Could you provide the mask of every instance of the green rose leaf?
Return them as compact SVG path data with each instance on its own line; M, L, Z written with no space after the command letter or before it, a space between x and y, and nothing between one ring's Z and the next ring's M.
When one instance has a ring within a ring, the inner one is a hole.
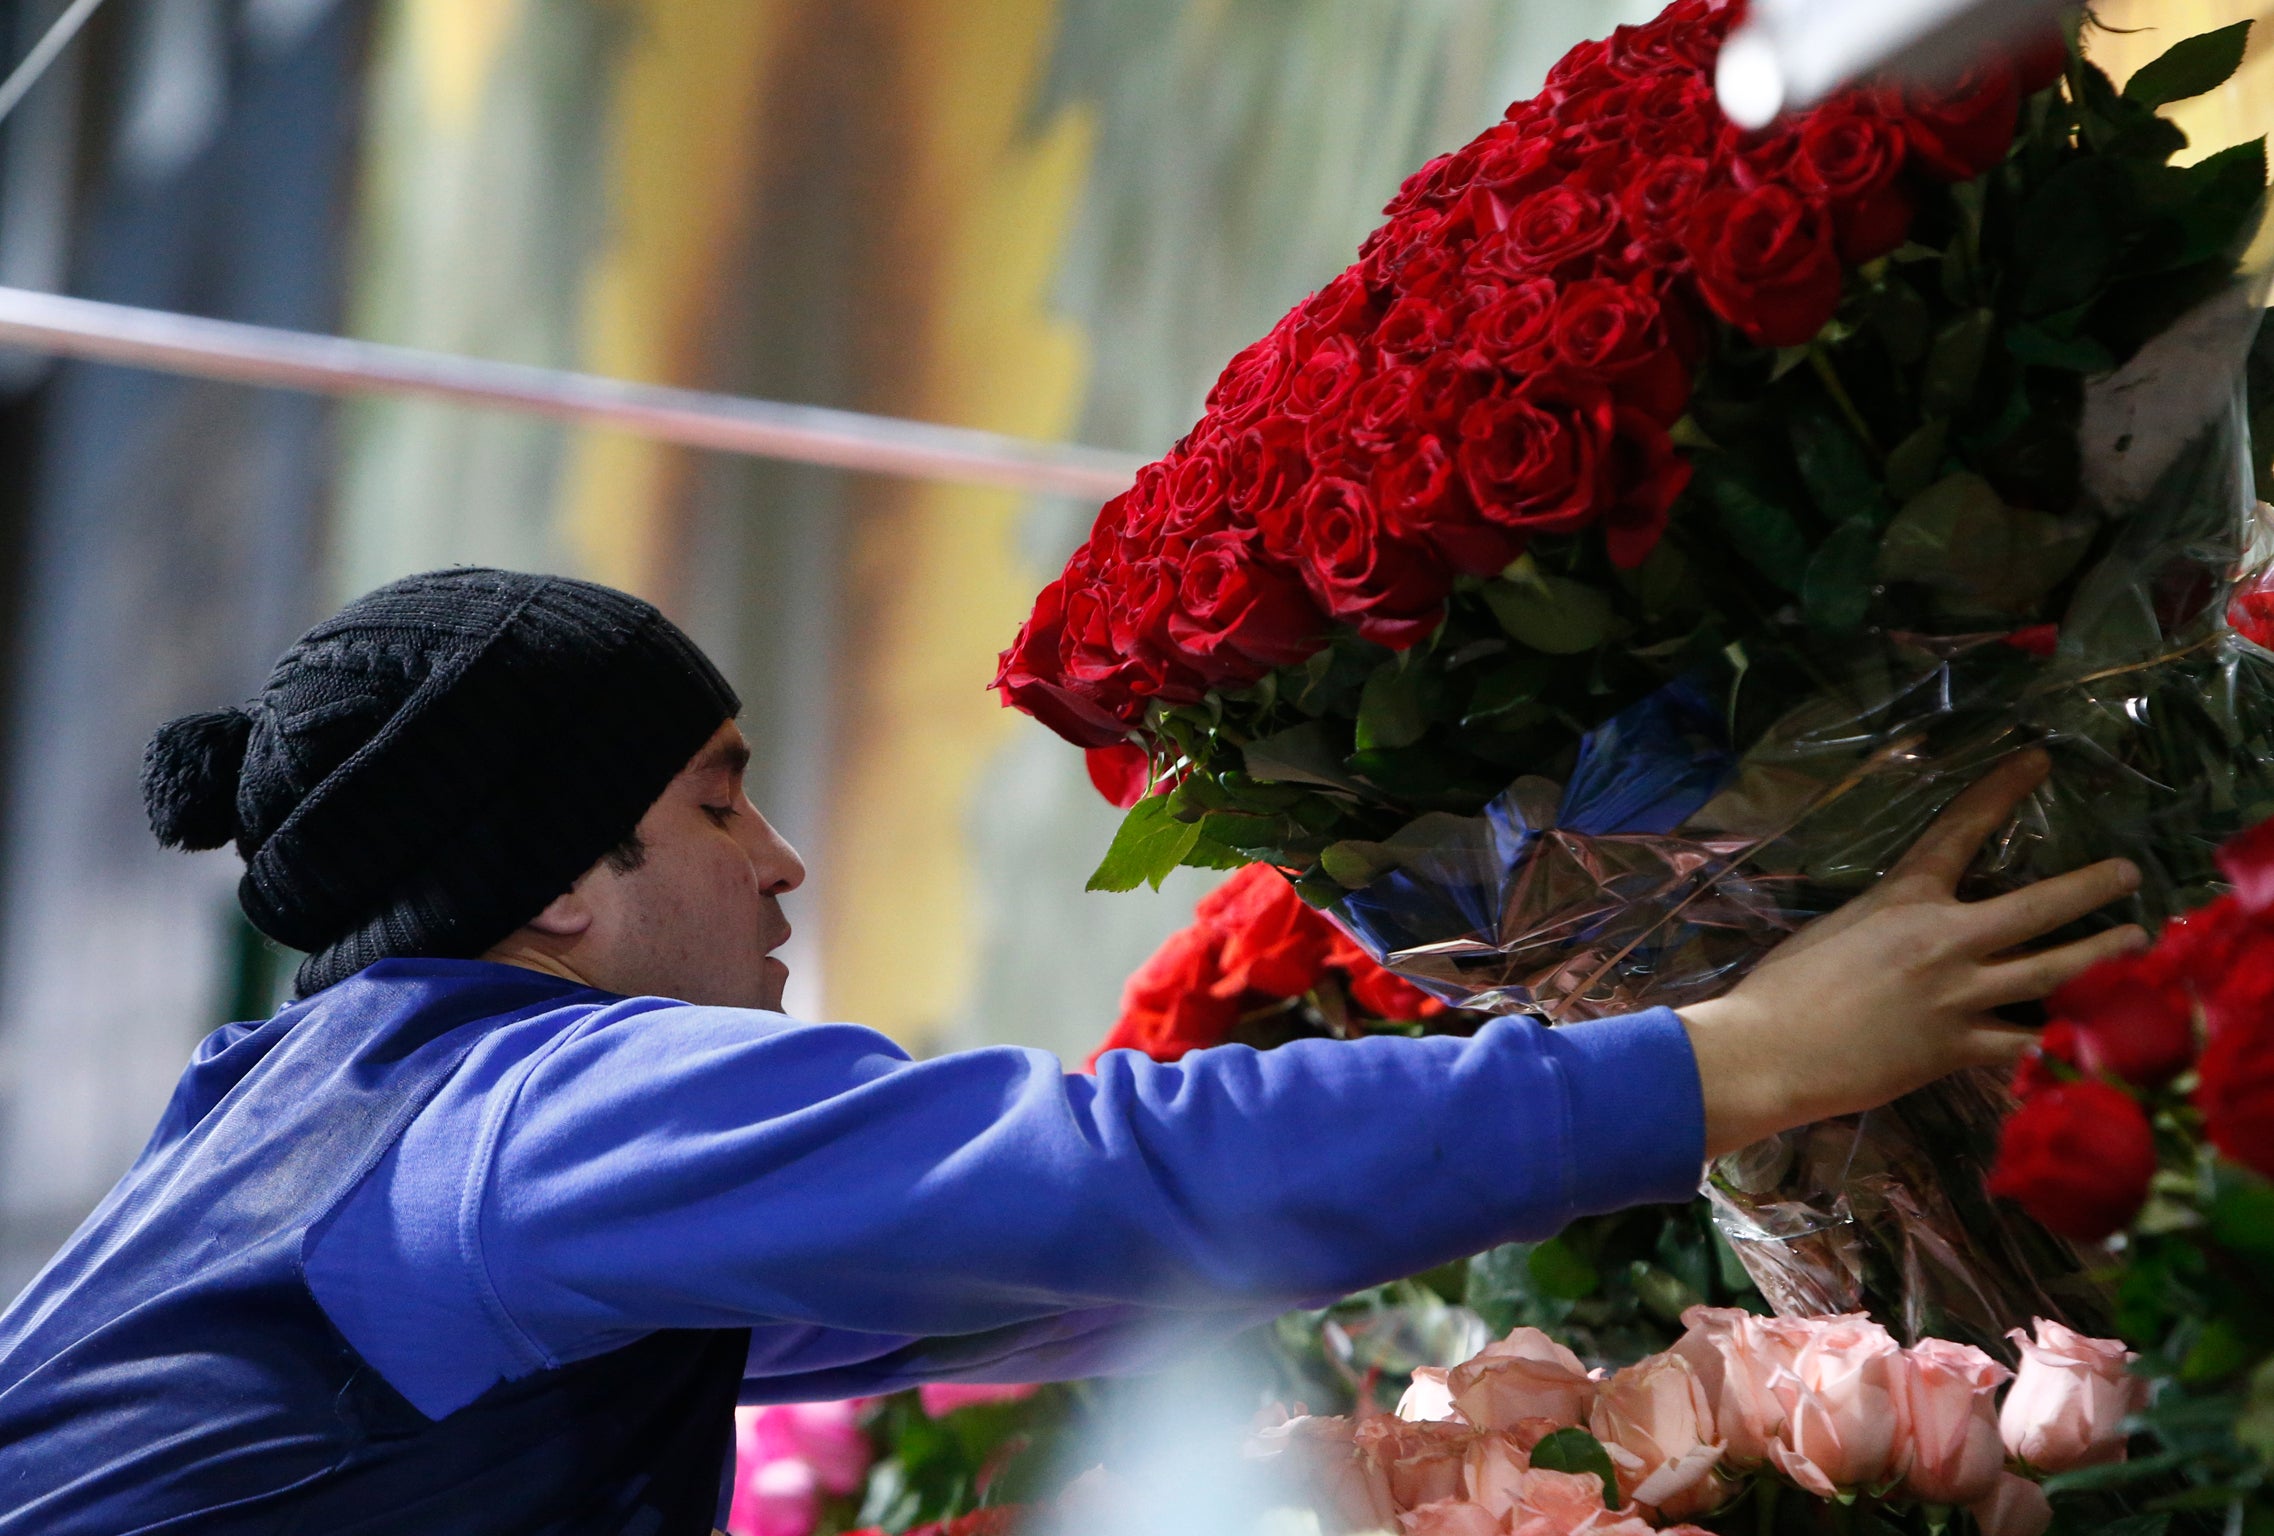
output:
M1483 587L1483 596L1505 633L1534 650L1551 655L1574 655L1588 652L1623 633L1626 627L1618 617L1607 593L1567 577L1532 571L1517 578L1495 581Z
M1542 1294L1558 1300L1577 1301L1594 1294L1600 1285L1600 1277L1594 1265L1573 1246L1558 1239L1549 1239L1534 1245L1526 1259L1526 1268L1532 1282Z
M1987 358L1996 318L1989 310L1973 310L1944 325L1930 347L1921 386L1921 406L1929 416L1953 416L1970 402Z
M1851 632L1861 627L1868 609L1874 586L1874 563L1880 543L1876 519L1867 513L1840 524L1809 561L1800 592L1804 614L1814 627L1834 632Z
M1606 1508L1618 1508L1620 1501L1615 1470L1606 1450L1599 1440L1582 1428L1573 1427L1557 1431L1541 1440L1531 1452L1531 1465L1535 1468L1572 1473L1593 1473L1604 1482Z
M1789 421L1795 464L1812 499L1828 521L1837 524L1849 518L1877 510L1881 504L1881 482L1865 446L1829 401L1811 395L1793 406Z
M2175 266L2229 255L2255 225L2254 217L2266 193L2268 170L2266 140L2258 139L2223 150L2182 171L2194 196L2180 217L2185 239Z
M2247 48L2252 23L2245 21L2181 41L2136 72L2123 89L2124 100L2151 110L2202 95L2225 83L2239 69Z
M1808 543L1796 519L1783 507L1758 492L1744 477L1718 468L1704 476L1706 495L1714 508L1724 537L1740 556L1785 591L1798 593L1807 567Z
M1422 697L1420 670L1405 665L1402 659L1384 664L1369 677L1362 692L1356 724L1356 748L1360 751L1411 746L1422 739L1430 724Z
M1168 798L1156 796L1141 801L1126 815L1102 861L1085 886L1090 891L1127 892L1146 882L1157 890L1169 872L1176 868L1199 840L1200 823L1175 821Z
M1310 784L1339 789L1355 789L1355 782L1341 766L1341 753L1330 743L1324 726L1315 720L1249 743L1242 750L1247 777L1265 783Z
M1908 436L1889 453L1886 466L1886 494L1898 504L1906 502L1939 477L1948 442L1948 421L1934 417Z

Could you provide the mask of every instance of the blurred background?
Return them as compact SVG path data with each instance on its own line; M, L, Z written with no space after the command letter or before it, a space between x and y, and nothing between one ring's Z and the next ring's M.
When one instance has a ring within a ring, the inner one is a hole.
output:
M1405 173L1486 126L1572 43L1657 8L1636 0L111 0L0 131L0 284L467 354L1159 454L1191 423L1220 364L1346 262ZM164 718L245 698L304 625L392 576L461 561L556 571L614 583L658 601L715 655L746 698L754 799L805 854L814 878L796 898L791 1012L879 1026L919 1053L1003 1040L1084 1056L1110 1023L1121 983L1205 887L1181 878L1155 896L1082 893L1118 817L1089 787L1080 756L985 692L996 655L1095 511L1089 504L751 461L449 405L322 399L0 351L0 1298L14 1293L133 1159L196 1038L220 1022L270 1012L291 966L236 914L234 856L164 854L148 836L135 783L143 741ZM2118 75L2174 37L2253 14L2245 0L2104 0L2102 52ZM2202 149L2221 148L2274 122L2274 69L2257 60L2188 119ZM0 53L12 64L63 10L65 0L0 0Z

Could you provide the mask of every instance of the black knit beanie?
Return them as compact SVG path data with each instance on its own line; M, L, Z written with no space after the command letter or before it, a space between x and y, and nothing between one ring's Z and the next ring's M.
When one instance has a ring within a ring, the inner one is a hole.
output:
M278 661L262 693L246 706L182 717L160 728L147 748L141 781L153 831L166 846L210 850L233 840L246 865L238 897L252 924L277 942L309 953L296 978L301 996L317 991L384 957L473 958L531 918L630 833L676 773L739 707L735 693L691 641L649 603L594 583L481 568L459 568L406 578L372 592L309 631Z

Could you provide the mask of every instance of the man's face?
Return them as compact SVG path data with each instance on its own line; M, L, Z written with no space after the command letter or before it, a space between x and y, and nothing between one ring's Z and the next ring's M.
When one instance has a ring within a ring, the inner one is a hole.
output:
M778 898L802 884L806 871L797 854L754 808L743 787L751 752L736 723L724 723L647 812L636 828L646 854L637 867L622 871L603 860L578 881L574 894L589 909L590 925L577 938L576 970L593 985L622 994L664 996L694 1003L778 1010L788 969L774 953L791 935Z

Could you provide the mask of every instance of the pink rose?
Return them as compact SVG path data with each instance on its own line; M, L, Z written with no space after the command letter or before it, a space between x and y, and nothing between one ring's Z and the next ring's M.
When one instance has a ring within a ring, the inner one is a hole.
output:
M2122 1422L2145 1405L2147 1383L2127 1369L2136 1356L2119 1341L2089 1338L2043 1318L2034 1320L2035 1342L2016 1329L2008 1335L2022 1352L2022 1365L2000 1413L1999 1426L2007 1452L2043 1475L2124 1459L2127 1451Z
M1463 1463L1475 1431L1456 1423L1408 1422L1393 1415L1374 1415L1358 1421L1353 1433L1354 1444L1386 1477L1394 1505L1404 1511L1438 1500L1458 1498L1464 1493Z
M800 1460L762 1462L754 1468L740 1467L725 1529L729 1536L810 1536L819 1523L820 1509L818 1485L813 1468Z
M1602 1386L1591 1410L1590 1429L1614 1461L1622 1497L1675 1519L1717 1507L1727 1497L1728 1487L1714 1473L1724 1451L1716 1436L1712 1403L1690 1364L1678 1354L1657 1354L1610 1377Z
M1464 1422L1452 1399L1445 1368L1423 1367L1413 1372L1410 1384L1398 1403L1395 1412L1397 1417L1411 1422Z
M1449 1499L1430 1503L1400 1515L1399 1524L1403 1536L1506 1536L1508 1528L1505 1518L1494 1514L1479 1505L1456 1499Z
M1990 1495L1968 1506L1984 1536L2042 1536L2051 1523L2053 1514L2047 1495L2035 1481L2009 1473L2001 1472Z
M1506 1432L1481 1433L1471 1444L1464 1461L1464 1484L1469 1498L1498 1514L1510 1514L1520 1501L1524 1480L1530 1474L1529 1448L1552 1429L1543 1429L1542 1434L1526 1437Z
M1522 1530L1537 1520L1559 1536L1575 1536L1581 1532L1604 1531L1607 1522L1602 1480L1594 1474L1532 1469L1523 1476L1516 1490L1510 1518L1513 1529Z
M1309 1492L1323 1512L1335 1517L1345 1529L1364 1531L1390 1528L1398 1516L1387 1477L1373 1458L1360 1451L1355 1442L1356 1423L1345 1417L1301 1416L1257 1432L1246 1447L1249 1458L1285 1463L1293 1484Z
M1469 1423L1486 1431L1512 1429L1525 1420L1546 1419L1563 1428L1583 1423L1598 1387L1576 1356L1536 1328L1522 1327L1448 1373L1447 1383L1454 1402Z
M2005 1463L1996 1417L1994 1391L2013 1374L1978 1349L1940 1339L1925 1339L1904 1352L1896 1378L1898 1386L1898 1421L1907 1439L1909 1463L1903 1490L1925 1503L1969 1506L1992 1496Z
M1039 1389L1033 1384L992 1385L951 1383L926 1383L919 1387L919 1404L927 1417L938 1418L965 1407L989 1404L1017 1402L1031 1397Z
M1800 1337L1790 1364L1775 1376L1772 1387L1787 1416L1783 1432L1770 1449L1770 1461L1791 1480L1822 1498L1883 1482L1897 1470L1896 1395L1902 1350L1882 1326L1857 1313L1823 1318L1774 1320L1765 1327Z
M747 1465L797 1460L811 1466L821 1487L832 1494L846 1494L858 1489L874 1458L873 1449L857 1424L859 1402L810 1403L737 1410L738 1457Z
M1774 1376L1789 1360L1792 1352L1785 1334L1764 1328L1764 1320L1739 1308L1690 1307L1681 1317L1688 1330L1671 1351L1688 1361L1714 1407L1715 1424L1727 1464L1749 1468L1763 1463L1785 1424L1785 1410L1770 1386Z

